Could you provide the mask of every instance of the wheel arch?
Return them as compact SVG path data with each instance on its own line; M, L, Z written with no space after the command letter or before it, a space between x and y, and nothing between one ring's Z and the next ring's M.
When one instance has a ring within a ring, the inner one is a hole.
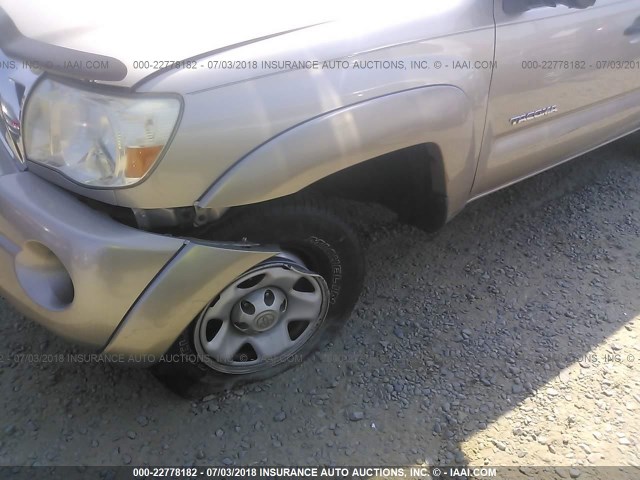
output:
M471 102L461 89L449 85L437 85L411 89L387 95L345 107L311 119L283 132L251 151L237 162L210 187L198 201L200 207L220 209L263 202L295 193L335 174L368 161L393 158L397 152L426 152L428 160L430 184L425 186L425 190L433 193L444 202L445 220L457 213L467 201L475 173L476 159L473 124L473 108Z

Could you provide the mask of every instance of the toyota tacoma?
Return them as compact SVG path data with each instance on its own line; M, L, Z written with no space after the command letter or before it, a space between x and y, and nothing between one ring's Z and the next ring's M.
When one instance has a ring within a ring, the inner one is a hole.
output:
M220 387L267 378L298 362L329 339L351 314L364 280L363 255L354 230L341 211L339 198L377 202L395 211L401 220L428 231L436 231L472 201L640 129L640 0L482 0L309 3L288 1L213 4L187 1L179 6L147 1L96 3L34 0L1 0L0 9L0 292L9 302L53 332L113 359L153 366L157 374L170 382Z

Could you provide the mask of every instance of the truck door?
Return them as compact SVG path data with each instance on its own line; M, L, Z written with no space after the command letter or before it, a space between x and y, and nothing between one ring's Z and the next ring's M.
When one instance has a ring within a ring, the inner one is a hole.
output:
M640 127L640 0L567 0L575 6L559 5L555 7L543 5L554 0L495 0L497 66L494 70L490 94L486 129L472 196L478 197L590 150Z

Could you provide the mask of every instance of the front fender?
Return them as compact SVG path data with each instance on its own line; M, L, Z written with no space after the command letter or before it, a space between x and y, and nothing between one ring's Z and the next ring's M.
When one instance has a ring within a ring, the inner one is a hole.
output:
M199 200L200 206L218 209L261 202L294 193L315 182L340 170L393 151L424 143L433 143L439 147L443 159L444 183L440 188L447 197L449 218L458 212L467 202L474 178L477 158L474 145L473 108L470 100L459 88L447 85L439 85L411 89L379 97L345 107L311 119L285 131L258 147L234 164Z

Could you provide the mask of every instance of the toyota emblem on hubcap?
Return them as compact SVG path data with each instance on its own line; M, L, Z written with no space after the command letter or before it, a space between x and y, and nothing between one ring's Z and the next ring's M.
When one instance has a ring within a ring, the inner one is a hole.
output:
M270 327L274 324L277 317L276 316L275 312L268 311L260 315L256 318L256 327L261 330L266 329Z

